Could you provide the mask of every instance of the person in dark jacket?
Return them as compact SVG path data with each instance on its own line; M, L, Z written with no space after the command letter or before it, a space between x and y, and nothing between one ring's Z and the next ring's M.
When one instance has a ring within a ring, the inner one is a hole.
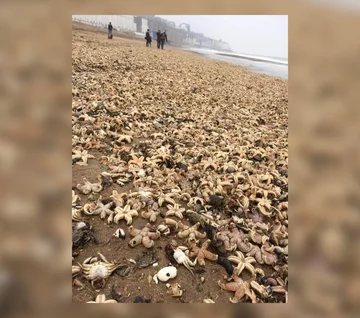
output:
M166 43L168 41L167 38L166 29L162 34L161 32L160 39L161 49L165 48L164 47L165 41L166 39Z
M151 48L152 37L151 37L149 29L148 29L146 33L145 40L146 38L146 44L147 48L149 45Z
M112 38L112 33L113 27L111 23L112 22L109 22L108 27L108 37L109 39Z
M161 40L160 42L161 31L159 29L157 33L156 32L157 36L157 48L160 49Z

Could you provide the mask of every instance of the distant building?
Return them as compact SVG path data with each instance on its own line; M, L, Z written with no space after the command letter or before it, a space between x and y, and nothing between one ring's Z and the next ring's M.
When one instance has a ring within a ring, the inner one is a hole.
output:
M135 36L140 37L145 36L147 29L150 29L153 39L156 39L156 32L159 30L163 31L166 30L169 42L169 44L177 46L191 46L200 47L218 50L231 51L229 44L220 40L215 40L205 36L202 34L191 31L191 25L184 23L182 23L177 27L175 23L162 18L151 15L134 16L128 15L73 15L72 20L88 24L101 28L107 28L108 23L111 22L115 30L132 32Z

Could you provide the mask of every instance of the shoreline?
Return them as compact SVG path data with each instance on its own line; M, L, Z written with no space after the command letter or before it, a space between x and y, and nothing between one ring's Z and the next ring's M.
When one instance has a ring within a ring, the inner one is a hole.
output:
M267 63L279 65L286 66L287 68L288 64L287 64L270 60L266 60L259 58L248 57L239 55L223 53L215 53L213 54L224 56L236 58L247 60L262 62Z

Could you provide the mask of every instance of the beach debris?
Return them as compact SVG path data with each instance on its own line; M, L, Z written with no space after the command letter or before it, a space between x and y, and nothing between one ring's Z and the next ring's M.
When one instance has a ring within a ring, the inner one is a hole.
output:
M169 283L165 285L168 289L167 293L173 297L181 297L183 293L183 291L179 283L169 284Z
M113 236L117 238L121 238L124 239L126 238L126 234L124 230L120 228L119 228L114 232Z
M143 251L142 254L137 256L136 259L136 263L138 268L145 268L151 265L152 265L158 261L158 259L156 255L156 251L155 250L151 250L149 251Z
M158 284L158 281L166 282L170 279L175 278L177 275L177 269L173 266L168 266L159 270L158 273L153 276L153 279L156 284Z

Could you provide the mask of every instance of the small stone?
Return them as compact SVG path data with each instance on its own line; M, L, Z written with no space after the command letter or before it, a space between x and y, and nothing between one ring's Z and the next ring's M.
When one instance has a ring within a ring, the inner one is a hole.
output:
M229 167L229 169L228 167L226 171L227 173L231 173L235 172L235 169L233 167Z

